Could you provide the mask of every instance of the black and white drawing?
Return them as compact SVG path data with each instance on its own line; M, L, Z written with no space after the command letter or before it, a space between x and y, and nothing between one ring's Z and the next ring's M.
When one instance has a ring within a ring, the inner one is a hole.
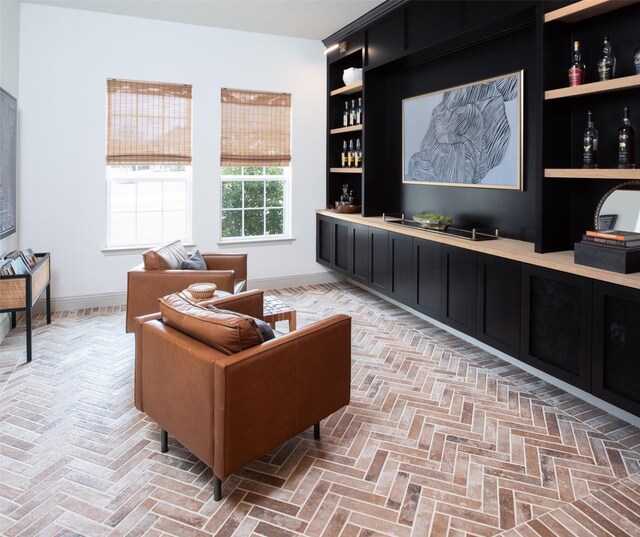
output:
M423 95L403 100L403 182L414 184L437 184L442 185L521 189L522 181L521 160L522 102L522 72L517 72L439 92Z
M0 88L0 239L10 235L16 231L16 166L17 104L16 99Z

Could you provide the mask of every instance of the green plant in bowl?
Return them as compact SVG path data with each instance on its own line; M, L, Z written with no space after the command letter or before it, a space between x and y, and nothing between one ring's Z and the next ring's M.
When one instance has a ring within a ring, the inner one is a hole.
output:
M424 213L420 214L413 215L413 220L423 227L429 229L433 229L443 231L451 224L452 218L447 216L428 213Z

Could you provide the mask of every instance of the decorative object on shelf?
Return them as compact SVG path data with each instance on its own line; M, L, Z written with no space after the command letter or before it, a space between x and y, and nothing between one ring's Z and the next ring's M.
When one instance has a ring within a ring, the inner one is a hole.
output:
M609 230L613 230L615 226L617 219L618 214L603 214L598 217L598 222L597 229L604 231ZM640 246L640 240L638 245Z
M342 167L346 167L349 165L348 162L348 152L347 141L343 139L341 158L341 163Z
M350 118L349 102L345 100L345 109L343 115L343 127L345 127L349 126L349 116Z
M404 213L398 216L390 214L383 213L383 221L390 224L417 229L421 229L428 233L439 233L468 240L476 241L495 240L499 238L499 228L480 228L462 229L449 226L444 230L435 229L426 227L411 219L406 219Z
M17 100L0 87L0 240L16 232L16 203L17 181L16 177L17 163Z
M442 231L446 230L448 226L452 223L452 218L447 216L425 213L423 214L417 214L413 216L413 220L425 228L438 230Z
M213 297L214 294L217 288L216 284L208 283L195 283L190 285L187 289L194 299L199 300L207 299Z
M587 127L583 133L582 168L597 168L598 138L598 132L594 127L592 116L592 112L588 111Z
M349 193L348 195L349 189L349 185L344 183L341 187L342 191L340 197L340 202L343 203L348 203L349 201Z
M618 168L624 169L629 168L635 168L635 134L630 122L630 111L629 107L625 107L624 110L623 124L618 131Z
M624 274L640 272L640 248L621 248L613 246L602 245L583 241L574 244L574 262L578 264L602 269Z
M351 67L344 70L342 79L345 85L350 85L358 81L362 81L362 68Z
M610 80L615 77L616 58L612 53L611 45L608 36L605 34L603 41L603 55L597 65L598 76L600 81Z
M634 63L635 74L640 74L640 47L634 52L634 58L633 56Z
M403 137L403 183L411 184L485 187L521 190L522 186L522 88L523 72L519 71L437 92L404 99L402 103Z
M600 220L608 215L615 215L616 218L613 224L617 229L636 233L640 233L640 183L637 181L628 181L615 186L607 191L597 205L594 216L594 231L607 231L612 228L601 227Z
M335 202L335 207L328 207L328 209L333 210L338 213L347 214L355 214L361 212L361 206L357 205L347 202Z
M568 72L569 86L575 86L583 84L585 80L585 76L584 76L586 67L582 60L579 41L574 41L573 46L573 50L572 63Z

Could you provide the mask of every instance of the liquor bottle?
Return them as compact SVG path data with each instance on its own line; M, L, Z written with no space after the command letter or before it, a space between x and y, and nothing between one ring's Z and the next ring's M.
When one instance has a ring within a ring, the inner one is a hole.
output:
M588 116L587 127L583 133L582 168L597 168L598 137L598 132L594 127L592 116L592 112L588 110Z
M583 84L584 82L585 65L582 62L582 60L579 41L574 41L573 48L573 61L568 73L569 77L569 86L575 86Z
M615 71L616 61L615 57L612 53L611 45L608 36L604 35L603 51L603 55L598 63L597 67L599 80L602 81L609 80L615 77Z
M356 153L358 161L360 168L362 165L362 159L363 161L361 146L360 138L359 137L356 141Z
M618 168L635 168L635 135L634 130L630 123L629 112L629 108L625 106L624 111L623 125L618 129Z
M358 103L356 111L356 124L360 125L362 122L362 99L360 96L358 99Z
M349 124L349 120L350 114L349 109L349 105L348 101L345 101L345 109L343 113L343 127L347 127Z
M634 66L635 72L636 74L640 74L640 46L634 53Z
M348 167L353 167L354 165L354 150L353 139L349 139L349 147L347 161L348 159Z
M349 125L352 126L355 124L356 109L355 108L355 101L353 98L351 101L350 115L349 118Z
M348 154L347 145L347 141L343 140L342 150L341 157L341 163L342 167L346 167L347 165Z

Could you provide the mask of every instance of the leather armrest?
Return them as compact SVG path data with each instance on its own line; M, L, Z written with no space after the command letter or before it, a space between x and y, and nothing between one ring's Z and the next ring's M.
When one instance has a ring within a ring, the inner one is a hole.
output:
M264 304L263 297L264 292L261 290L252 290L229 296L208 301L207 305L211 304L220 309L225 309L254 317L260 319L264 319L264 313L263 308Z
M241 253L204 253L202 254L208 269L211 270L234 270L236 281L247 280L247 254Z

